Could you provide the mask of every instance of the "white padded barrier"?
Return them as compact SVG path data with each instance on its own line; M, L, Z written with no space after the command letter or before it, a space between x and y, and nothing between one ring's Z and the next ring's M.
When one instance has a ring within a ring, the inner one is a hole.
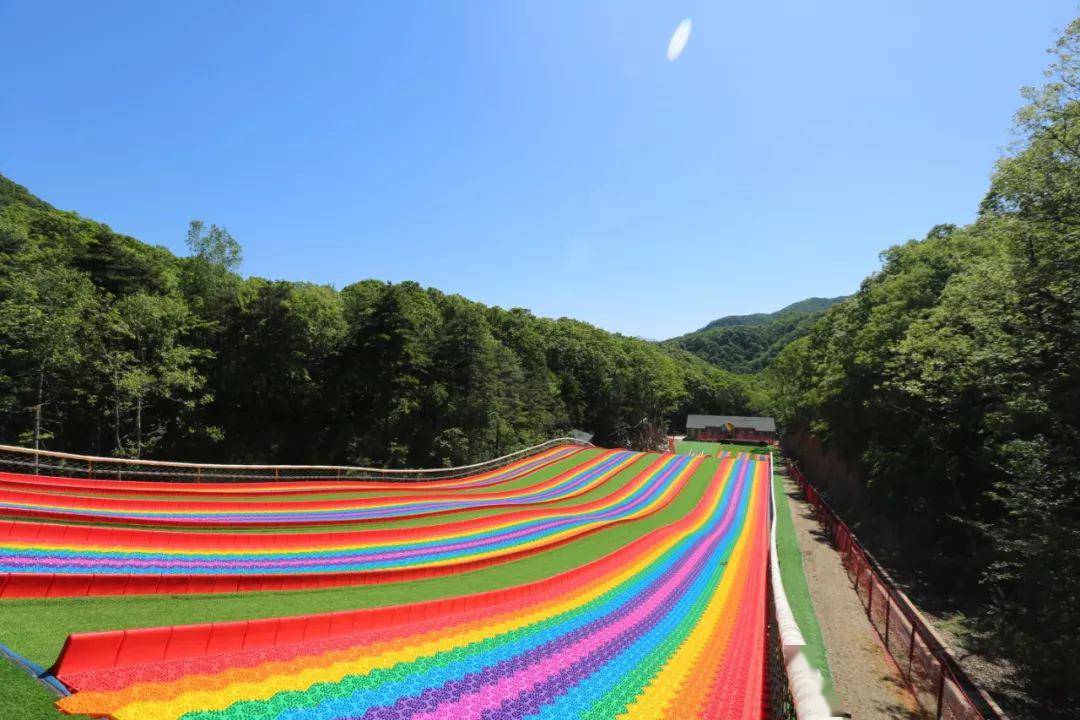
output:
M776 539L776 519L778 510L772 485L773 481L772 453L769 454L769 494L772 511L772 522L770 542L771 570L771 579L776 616L789 685L798 720L829 720L836 717L823 693L824 680L820 672L811 666L803 651L805 640L790 607L781 578Z

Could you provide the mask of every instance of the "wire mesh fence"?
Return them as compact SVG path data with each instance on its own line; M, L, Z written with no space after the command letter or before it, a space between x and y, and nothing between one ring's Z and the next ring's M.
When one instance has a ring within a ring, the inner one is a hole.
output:
M844 566L872 624L896 663L903 678L926 716L939 720L1008 720L1007 716L965 673L904 593L897 588L889 576L862 546L851 531L795 464L790 464L789 470L841 555Z
M767 581L767 598L765 644L765 672L763 706L763 720L796 720L797 717L784 658L775 605L772 583Z
M493 459L465 466L427 469L387 469L352 466L314 465L249 465L193 463L79 455L0 444L0 470L21 473L93 479L138 480L176 482L224 482L310 480L369 480L407 482L454 479L491 471L526 458L531 455L563 445L590 446L585 441L564 436Z

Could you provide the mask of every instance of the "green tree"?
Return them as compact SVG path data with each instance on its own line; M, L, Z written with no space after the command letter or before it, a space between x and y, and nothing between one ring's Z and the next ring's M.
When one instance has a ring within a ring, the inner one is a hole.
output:
M242 248L226 229L212 224L208 230L202 220L192 220L189 224L187 239L187 246L193 257L197 258L212 267L219 268L225 271L234 272L238 269L242 261Z
M329 411L337 355L346 329L340 296L332 288L310 284L254 279L245 282L235 309L221 335L219 349L210 366L215 404L206 411L214 417L213 425L226 429L230 457L251 460L271 456L283 462L301 462L333 451L330 441L336 435Z
M99 308L94 286L82 272L47 262L16 263L0 279L0 361L9 390L10 410L16 412L31 410L33 427L20 433L20 438L30 439L35 449L52 434L45 425L49 417L59 420L64 409L57 406L65 383L75 376L86 359L87 345L86 329ZM53 413L45 412L51 405Z
M197 429L192 417L193 411L210 400L202 391L206 380L196 371L196 361L207 352L185 344L184 337L194 321L182 297L137 293L117 300L104 317L104 345L100 362L107 378L111 399L115 452L119 455L138 457L156 445L171 428L192 433Z
M434 347L432 371L433 383L430 413L437 447L435 454L438 460L449 465L464 463L476 456L493 453L495 444L494 437L499 420L500 392L501 363L510 361L509 357L501 354L481 308L459 296L450 296L443 299L441 331Z
M431 458L430 418L425 417L434 388L431 379L432 356L441 321L438 309L430 296L416 283L406 282L377 289L363 284L345 289L346 338L341 356L343 378L341 399L347 402L342 409L346 426L350 428L349 455L354 461L385 463L398 466Z

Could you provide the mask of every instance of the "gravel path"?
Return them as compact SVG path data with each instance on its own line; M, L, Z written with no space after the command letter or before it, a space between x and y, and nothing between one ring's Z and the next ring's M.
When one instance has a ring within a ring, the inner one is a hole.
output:
M915 720L922 717L913 698L903 685L899 672L870 623L841 563L839 555L822 532L808 505L800 498L795 482L785 477L784 482L803 560L806 577L827 650L841 712L850 712L854 720L904 719Z

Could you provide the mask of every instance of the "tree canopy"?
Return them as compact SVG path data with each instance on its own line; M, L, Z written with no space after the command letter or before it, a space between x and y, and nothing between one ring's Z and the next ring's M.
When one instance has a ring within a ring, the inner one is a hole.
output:
M178 257L72 213L56 210L6 178L0 178L0 432L4 437L70 451L231 461L261 461L433 466L476 461L577 428L590 430L607 443L634 441L633 428L681 423L687 412L743 412L749 408L749 382L689 354L566 319L537 318L525 310L490 307L415 284L364 280L338 291L328 286L242 277L236 272L243 250L226 229L193 220L186 235L190 256Z

